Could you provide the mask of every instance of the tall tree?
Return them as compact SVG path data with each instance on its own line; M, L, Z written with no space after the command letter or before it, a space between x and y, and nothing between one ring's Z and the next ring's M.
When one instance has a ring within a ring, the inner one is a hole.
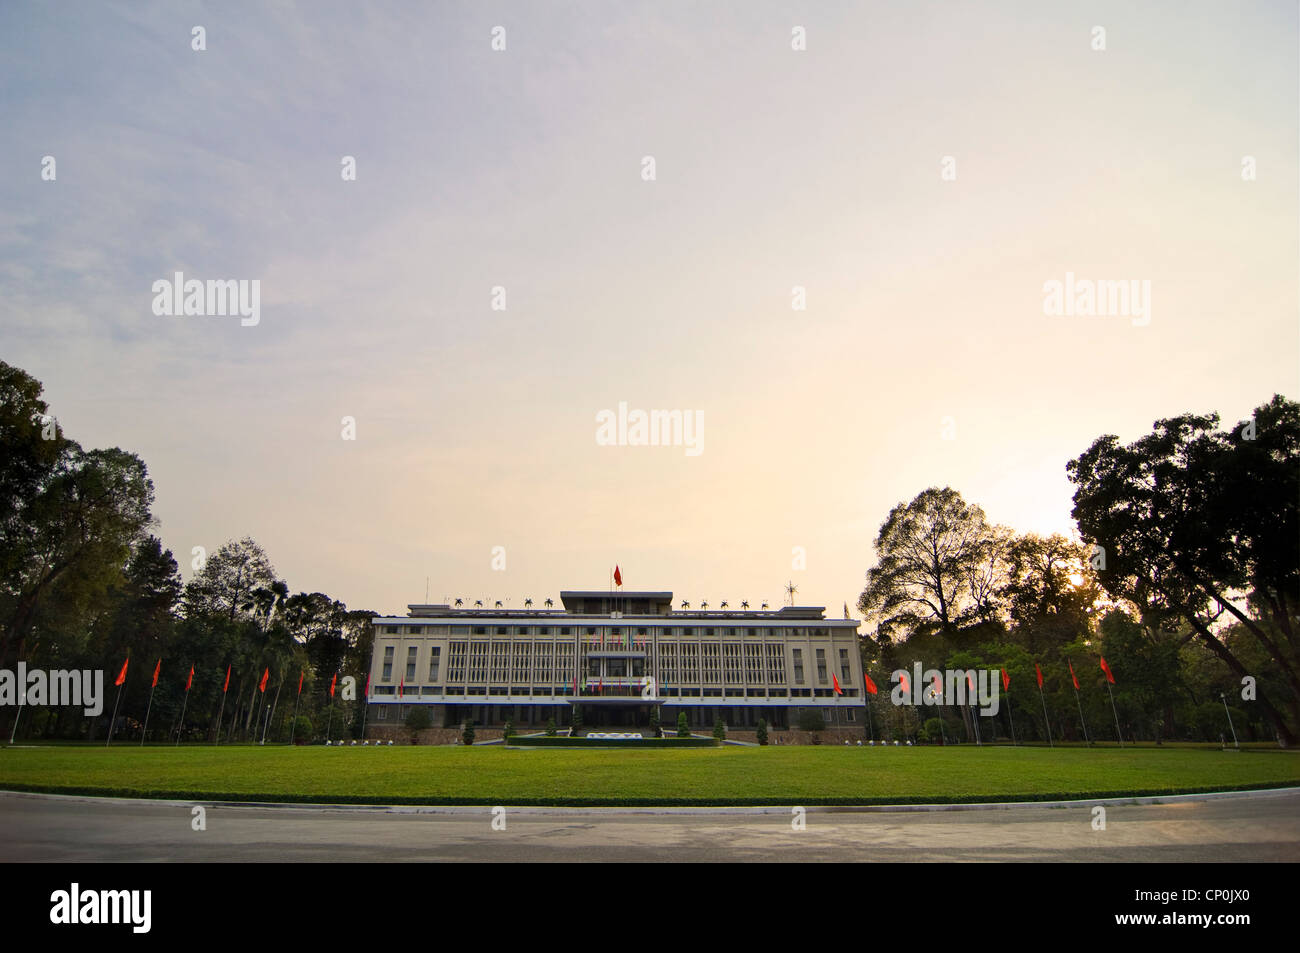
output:
M1252 674L1215 630L1215 619L1226 611L1256 638L1288 686L1286 703L1295 718L1300 710L1300 682L1294 657L1268 627L1239 604L1249 595L1284 612L1296 604L1294 585L1300 562L1300 539L1296 539L1298 496L1294 479L1300 464L1300 407L1277 396L1255 412L1254 433L1218 431L1219 415L1185 415L1156 421L1152 433L1126 446L1114 435L1102 436L1066 467L1069 478L1076 486L1073 515L1085 540L1102 547L1106 566L1097 576L1110 595L1133 602L1145 612L1180 616L1239 678ZM1273 700L1261 690L1258 699L1282 745L1295 744L1295 732ZM1266 445L1247 447L1271 431ZM1293 528L1289 541L1277 526Z

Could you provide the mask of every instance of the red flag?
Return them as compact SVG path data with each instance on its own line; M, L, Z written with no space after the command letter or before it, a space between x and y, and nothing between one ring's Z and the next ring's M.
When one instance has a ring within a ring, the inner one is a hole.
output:
M1073 670L1071 661L1067 660L1074 687L1077 691L1080 687L1076 676Z
M269 675L269 666L265 670L259 685L259 691L264 693Z
M115 681L115 686L121 686L125 680L129 658L129 656L124 662L121 670Z
M971 691L975 693L975 687L973 679L970 673L968 671L967 676L968 685Z
M1040 668L1037 662L1035 665L1038 686L1041 690L1043 686L1043 676Z
M299 695L301 694L305 673L304 671L300 671L300 679L298 684L297 693Z
M573 686L572 693L576 696L578 693L578 679L575 675L573 682Z
M836 695L840 695L843 694L840 684L839 684L837 676L832 671L833 689Z
M864 672L863 674L865 690L872 695L878 694L878 690L876 685L869 675Z
M335 688L337 680L337 672L335 672L331 682L329 693L331 698L333 698L335 693Z
M399 681L397 697L400 699L403 697L404 691L404 678Z
M151 687L156 687L160 674L161 658L158 659L152 678L152 683Z
M910 688L908 679L906 673L900 671L901 687L904 692L910 694Z
M187 682L185 688L186 693L191 689L194 671L194 667L192 665L188 675Z
M223 694L227 692L229 684L231 671L231 667L228 663L228 668L227 673L223 687Z
M614 580L616 585L622 587L622 580L620 568L616 565L614 573Z
M1115 684L1115 680L1111 671L1103 655L1100 658L1100 666L1102 670L1111 684Z
M1010 678L1004 667L1001 671L1004 691L1009 690L1009 686Z
M370 677L369 672L367 675L367 679L364 691L364 697L368 698L369 693Z

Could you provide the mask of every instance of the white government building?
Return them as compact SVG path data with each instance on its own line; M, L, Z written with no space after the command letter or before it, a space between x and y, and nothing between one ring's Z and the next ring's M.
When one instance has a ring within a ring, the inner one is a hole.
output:
M761 717L773 728L796 727L801 709L821 709L827 727L860 725L866 719L857 621L826 619L823 607L784 607L778 610L674 609L671 591L562 591L561 608L490 609L410 604L408 616L375 617L368 718L371 725L401 724L414 705L430 705L434 726L453 726L471 718L479 726L498 726L510 721L519 727L571 724L573 705L581 705L583 726L647 728L652 708L658 706L664 728L671 731L682 711L693 728L710 728L718 716L731 728L753 728Z

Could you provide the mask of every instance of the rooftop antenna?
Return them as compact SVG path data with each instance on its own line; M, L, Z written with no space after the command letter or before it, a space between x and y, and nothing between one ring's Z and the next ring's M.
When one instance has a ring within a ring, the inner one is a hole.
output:
M790 580L785 588L786 593L792 607L794 606L794 594L798 591L796 586Z

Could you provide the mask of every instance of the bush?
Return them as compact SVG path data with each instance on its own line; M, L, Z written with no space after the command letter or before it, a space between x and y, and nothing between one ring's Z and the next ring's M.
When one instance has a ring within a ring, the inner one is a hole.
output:
M507 720L503 729L503 741L508 742L510 738L515 734L512 721Z
M463 723L461 738L463 744L467 746L474 744L475 733L472 720L468 720Z
M765 720L760 718L756 727L756 740L759 745L764 746L768 744L768 729Z
M406 727L414 731L426 729L432 727L432 718L427 706L423 705L413 705L404 722Z
M727 732L726 727L720 716L715 719L715 724L713 728L713 738L720 743L725 741Z
M545 733L547 737L557 737L557 732L556 723L554 718L551 718L547 721Z
M583 727L582 714L582 709L581 705L572 705L571 735L577 735Z
M311 742L314 728L311 719L305 714L299 714L295 721L287 724L285 730L285 741L289 741L290 735L295 744L306 744Z
M657 706L651 709L649 725L653 738L662 738L663 734L659 711Z
M918 732L918 739L934 742L943 740L944 736L943 726L941 720L936 717L925 720L923 727Z
M804 709L799 716L798 725L801 730L812 732L819 732L825 729L826 725L820 709L813 709ZM818 739L814 739L814 743L817 743Z
M691 733L688 725L686 713L682 712L678 714L677 725L677 737L689 737Z

